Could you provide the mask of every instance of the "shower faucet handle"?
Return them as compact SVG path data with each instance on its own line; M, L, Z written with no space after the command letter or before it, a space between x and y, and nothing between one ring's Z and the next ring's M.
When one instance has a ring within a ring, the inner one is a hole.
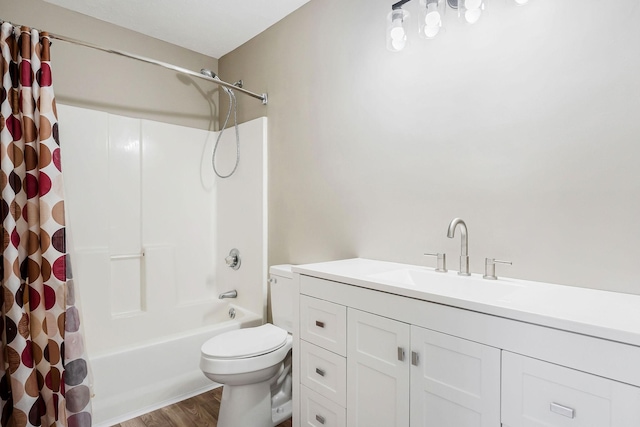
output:
M231 269L237 270L239 269L241 265L241 260L239 250L234 248L235 249L232 249L227 257L225 257L225 261L228 267L233 268Z
M446 254L444 253L425 253L424 256L430 256L437 257L437 267L435 271L438 272L446 273L448 271L446 267Z

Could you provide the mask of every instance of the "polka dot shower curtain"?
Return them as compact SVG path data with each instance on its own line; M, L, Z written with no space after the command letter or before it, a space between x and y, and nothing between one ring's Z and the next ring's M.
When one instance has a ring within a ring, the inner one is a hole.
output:
M91 425L90 394L83 340L79 330L79 317L74 299L73 284L67 264L63 189L57 119L50 62L50 44L47 34L24 27L19 29L6 22L2 24L0 45L2 56L0 67L2 78L0 130L1 153L2 225L3 241L0 327L2 342L0 354L0 383L1 425L14 427L31 426L59 426L82 427Z

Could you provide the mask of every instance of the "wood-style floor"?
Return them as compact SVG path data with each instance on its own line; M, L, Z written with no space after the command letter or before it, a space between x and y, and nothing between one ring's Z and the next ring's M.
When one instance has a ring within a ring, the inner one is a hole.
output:
M117 424L112 427L217 427L217 421L222 391L222 386L211 391L177 403L162 408L150 413L145 414L137 418ZM276 427L292 427L291 420L287 420Z

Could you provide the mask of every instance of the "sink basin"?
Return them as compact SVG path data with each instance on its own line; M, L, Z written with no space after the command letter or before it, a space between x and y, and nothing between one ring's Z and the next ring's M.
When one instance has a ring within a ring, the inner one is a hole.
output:
M456 272L440 273L431 270L413 269L401 269L368 275L369 279L400 285L422 291L457 298L480 300L497 300L504 299L525 286L511 282L507 279L489 280L482 279L480 275L464 276L459 276Z

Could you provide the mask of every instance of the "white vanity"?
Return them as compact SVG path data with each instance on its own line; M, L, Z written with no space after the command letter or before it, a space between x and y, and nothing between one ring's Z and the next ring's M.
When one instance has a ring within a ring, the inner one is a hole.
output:
M294 279L299 292L299 304L294 304L294 427L546 427L640 427L640 296L509 279L483 280L480 276L462 277L453 272L439 273L429 268L362 259L353 259L293 267Z

